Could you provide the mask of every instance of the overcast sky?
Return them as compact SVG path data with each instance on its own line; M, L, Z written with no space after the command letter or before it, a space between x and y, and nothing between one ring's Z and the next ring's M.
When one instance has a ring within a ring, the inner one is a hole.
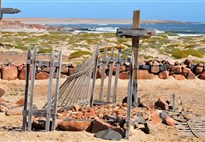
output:
M3 0L3 7L10 7L19 8L22 12L16 15L5 15L5 17L32 17L55 18L87 18L110 19L132 19L133 10L141 10L141 19L148 20L169 20L188 21L201 22L205 22L205 0L161 0L155 1L157 0Z

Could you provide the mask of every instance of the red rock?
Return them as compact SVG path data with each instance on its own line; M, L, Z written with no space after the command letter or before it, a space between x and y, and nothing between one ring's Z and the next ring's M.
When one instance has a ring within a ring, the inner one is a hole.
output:
M153 79L154 77L154 75L149 73L148 70L139 70L137 74L138 76L137 75L138 79Z
M80 108L82 108L78 105L74 105L72 108L72 111L75 112L79 111Z
M200 79L205 80L205 71L204 71L197 77Z
M196 77L192 71L190 70L187 75L187 79L196 79Z
M21 65L17 67L17 70L20 71L24 68L24 65Z
M190 59L186 59L184 62L185 65L187 65L187 67L191 67L191 66L193 63L194 62Z
M163 109L161 110L166 110L167 108L166 104L159 98L157 102L155 102L155 107L158 108Z
M23 107L24 106L20 107L17 107L10 109L6 111L5 115L9 116L16 115L22 115Z
M175 126L175 122L173 118L169 116L167 116L165 122L166 120L166 124L170 126Z
M61 69L61 73L64 74L68 74L68 67L62 66Z
M16 105L19 107L24 105L24 99L22 98L20 99L16 102Z
M23 67L21 71L20 72L19 76L18 77L19 80L25 80L26 78L26 67ZM31 80L32 69L30 66L30 78Z
M92 128L91 132L94 133L96 133L100 131L105 130L109 128L112 128L112 124L111 126L110 124L105 122L102 120L98 119L98 120L93 121Z
M35 77L36 80L40 80L47 79L49 78L49 74L45 72L39 72L41 73L37 73Z
M127 69L126 68L125 66L119 66L119 72L123 72ZM116 74L116 71L117 67L115 66L113 66L113 74Z
M185 80L186 79L185 76L180 74L178 75L174 74L176 75L173 75L174 78L178 80Z
M80 120L72 120L70 121L63 121L58 125L60 129L67 131L84 131L88 129L89 129L90 125L91 125L91 121L88 121L84 120L86 121Z
M203 66L196 66L194 70L194 73L197 75L203 72Z
M182 69L181 66L172 66L171 70L174 74L178 74L182 73Z
M18 72L16 66L6 66L2 67L2 79L5 80L13 80L17 79Z
M119 74L118 78L121 79L129 79L129 72L123 72Z
M191 71L191 69L186 67L183 67L182 69L182 73L187 74Z
M156 111L152 111L151 115L151 119L150 123L154 125L157 125L162 123L162 120L159 116Z
M154 65L152 66L151 67L151 73L155 74L159 73L160 69L159 71L159 66L158 65Z
M83 117L83 113L82 112L78 112L76 115L76 119L82 119Z
M161 79L167 79L169 76L169 72L168 71L164 71L160 73L159 72L158 77Z
M102 78L102 70L100 69L97 70L97 74L96 78ZM104 73L104 80L106 77L106 73Z
M5 92L4 89L0 88L0 99L3 95L4 97Z
M68 68L68 76L69 76L75 72L75 68Z
M45 72L50 73L50 67L46 67L42 69L42 72ZM53 72L55 72L56 68L54 66Z

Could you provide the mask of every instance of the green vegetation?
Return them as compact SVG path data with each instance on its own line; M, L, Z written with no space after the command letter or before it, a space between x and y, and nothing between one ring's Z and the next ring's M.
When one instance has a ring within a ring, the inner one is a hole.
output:
M88 51L83 51L79 50L79 51L74 52L70 54L69 59L77 58L82 57L86 55L92 55L92 53Z
M171 36L177 36L179 35L171 32L165 32L166 35Z
M186 58L190 55L197 57L202 58L204 54L202 54L204 53L199 50L195 50L191 49L187 50L178 50L180 49L176 50L172 53L172 57L173 57L177 59Z

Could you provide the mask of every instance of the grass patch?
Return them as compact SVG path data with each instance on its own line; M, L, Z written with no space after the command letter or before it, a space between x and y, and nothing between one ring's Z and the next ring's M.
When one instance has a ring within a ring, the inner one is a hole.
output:
M171 32L168 31L164 33L167 34L169 36L178 36L178 34Z
M186 58L190 55L197 57L202 58L204 54L203 53L202 51L198 50L188 49L190 50L177 50L173 51L172 56L173 57L177 59Z
M72 59L81 57L85 55L92 55L92 53L88 51L83 51L79 50L75 52L74 51L71 55L70 53L69 59Z
M38 53L43 53L41 54L50 53L52 52L52 48L40 48L38 51Z

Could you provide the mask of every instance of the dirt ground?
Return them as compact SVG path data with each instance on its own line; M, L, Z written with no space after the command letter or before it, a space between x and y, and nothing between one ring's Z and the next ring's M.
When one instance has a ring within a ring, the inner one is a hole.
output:
M205 114L205 110L204 106L205 100L205 92L204 88L205 82L202 80L197 79L193 80L188 80L178 81L171 77L166 80L162 80L157 78L150 80L139 80L138 84L139 96L142 101L148 99L155 101L160 97L164 100L171 100L172 96L170 96L174 93L176 94L176 98L181 97L185 110L186 111L194 113ZM60 141L64 142L69 141L75 142L88 141L103 141L105 140L98 139L93 136L93 134L86 132L69 132L65 131L45 132L21 132L22 122L22 115L14 116L7 116L2 112L0 115L0 141ZM163 124L156 126L156 133L152 134L146 134L139 130L134 131L134 134L131 136L129 141L180 141L184 142L189 141L205 141L205 138L186 137L180 134L175 127L168 126ZM18 80L10 81L0 80L0 87L4 89L6 93L3 97L3 99L11 101L15 101L23 97L25 84L25 81ZM46 102L47 92L48 80L35 81L35 99L37 106L40 106ZM119 101L127 95L127 80L119 80L119 85L118 94L119 92L118 101ZM61 84L64 80L66 79L61 79ZM101 82L97 79L97 83ZM124 139L120 141L128 141Z

